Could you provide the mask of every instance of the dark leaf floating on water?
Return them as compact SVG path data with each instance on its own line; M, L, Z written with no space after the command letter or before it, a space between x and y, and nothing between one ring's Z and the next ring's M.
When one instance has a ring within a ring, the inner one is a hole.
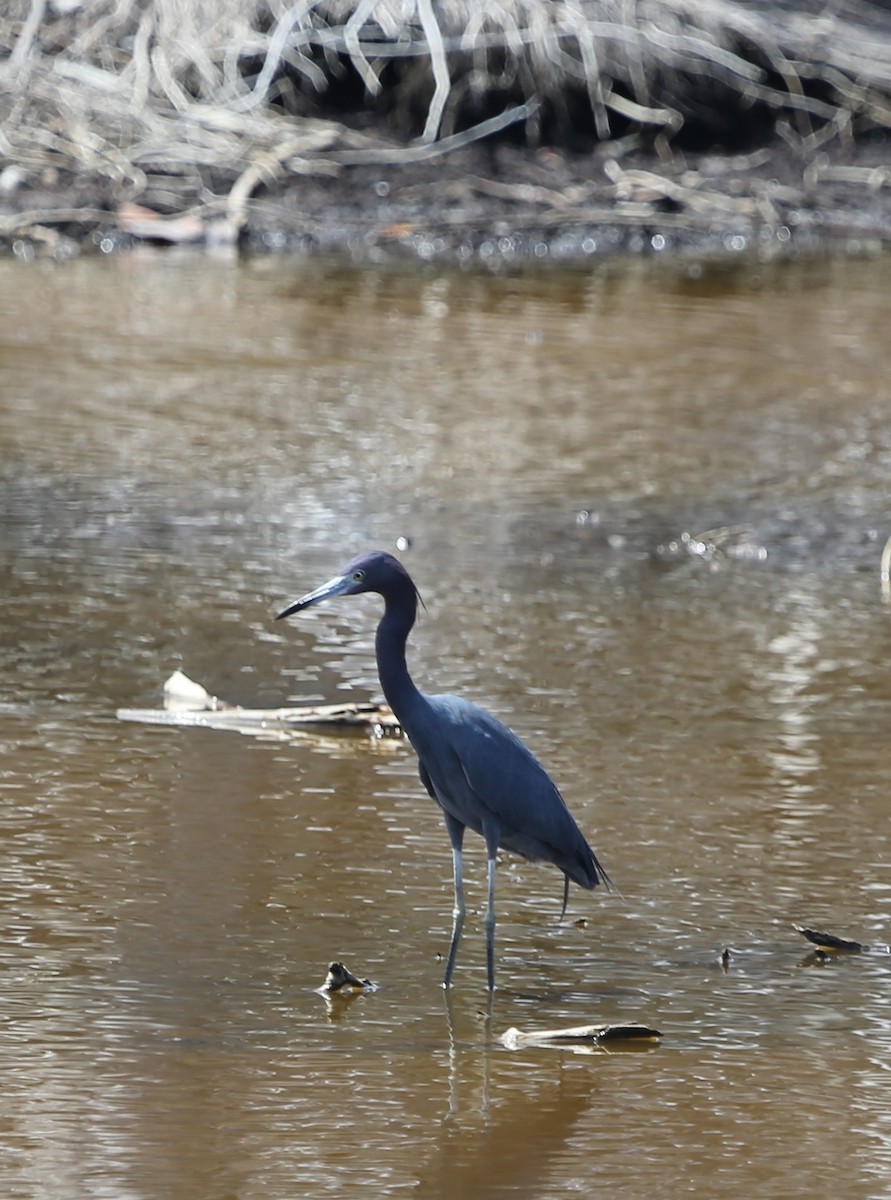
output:
M794 925L794 929L820 950L853 953L891 954L891 947L884 944L867 945L856 941L843 938L828 933Z

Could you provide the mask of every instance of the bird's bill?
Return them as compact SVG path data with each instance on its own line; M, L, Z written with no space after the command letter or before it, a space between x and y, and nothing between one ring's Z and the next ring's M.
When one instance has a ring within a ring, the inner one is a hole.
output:
M348 576L336 576L318 588L302 597L279 613L275 619L279 620L311 606L328 598L345 594L349 589L352 582Z

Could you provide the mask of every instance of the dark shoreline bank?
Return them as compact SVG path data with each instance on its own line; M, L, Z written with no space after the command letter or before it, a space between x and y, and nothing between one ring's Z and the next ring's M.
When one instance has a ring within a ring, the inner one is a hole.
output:
M354 165L330 175L290 177L258 190L236 224L224 206L211 203L169 216L125 202L115 207L108 197L86 185L15 189L0 197L0 254L63 259L82 253L110 253L139 244L238 247L252 253L323 253L360 261L416 260L463 264L583 263L605 256L695 254L738 256L742 251L766 258L825 251L877 252L891 245L891 169L888 146L877 140L852 147L842 161L814 156L807 162L779 141L747 154L673 155L669 161L637 148L615 158L608 145L586 156L571 156L554 149L525 150L515 146L477 144L425 162Z

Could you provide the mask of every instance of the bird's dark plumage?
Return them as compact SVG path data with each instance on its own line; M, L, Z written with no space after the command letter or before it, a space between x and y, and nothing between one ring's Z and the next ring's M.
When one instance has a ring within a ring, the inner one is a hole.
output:
M385 552L375 551L353 558L341 574L278 614L282 618L332 596L376 592L384 598L385 610L376 634L376 652L382 690L418 756L421 781L443 810L452 845L455 875L455 921L443 986L450 984L464 918L462 839L466 827L481 835L486 840L489 863L489 903L486 917L488 981L490 990L494 988L494 895L496 851L500 845L531 860L552 862L570 880L587 889L610 882L547 773L523 742L489 712L456 695L428 696L416 689L405 664L405 644L416 617L419 593L401 562Z

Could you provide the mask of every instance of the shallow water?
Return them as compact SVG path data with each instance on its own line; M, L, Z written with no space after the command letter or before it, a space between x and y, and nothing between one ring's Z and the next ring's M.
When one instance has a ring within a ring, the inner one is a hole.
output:
M815 961L792 921L871 942L891 942L888 719L891 612L880 591L879 556L890 531L891 347L887 333L888 260L721 267L621 264L586 273L502 277L136 257L65 265L0 263L0 569L4 594L0 706L3 937L1 1184L6 1197L299 1197L363 1188L372 1196L887 1196L891 1187L891 958L879 954ZM560 925L557 873L506 858L499 869L498 990L487 1014L482 919L485 861L478 838L467 841L469 920L451 995L439 988L452 908L448 840L404 744L355 737L287 742L116 722L116 708L159 705L162 680L178 666L218 695L249 706L376 695L373 598L333 602L276 626L271 615L362 548L399 539L427 604L409 653L420 685L472 695L510 722L550 767L622 896L572 892L569 918ZM494 1040L506 1029L633 1021L660 1028L662 1044L639 1052L506 1051ZM334 957L381 986L351 1001L327 1001L314 992Z

